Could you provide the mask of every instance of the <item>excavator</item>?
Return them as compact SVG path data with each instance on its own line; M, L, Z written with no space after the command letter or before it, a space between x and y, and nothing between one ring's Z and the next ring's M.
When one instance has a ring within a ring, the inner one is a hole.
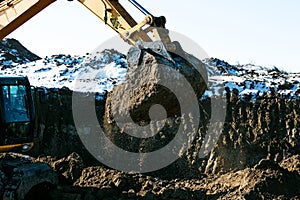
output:
M145 15L145 19L138 23L133 18L119 2L118 0L78 0L81 4L89 10L113 30L118 33L123 40L133 46L136 46L140 49L150 49L154 56L160 56L172 61L172 62L176 62L172 59L172 55L179 55L181 58L192 62L189 56L187 57L180 44L176 41L172 42L168 31L165 27L166 23L166 19L164 16L156 17L153 15L135 0L127 0L131 3L140 11ZM0 3L0 40L4 39L5 37L38 13L56 1L54 0L2 0ZM27 92L26 94L27 108L28 117L25 121L17 123L13 122L13 127L17 127L26 126L27 133L23 132L24 139L16 143L17 139L6 140L9 141L0 145L0 152L3 152L15 150L28 151L33 147L34 143L30 141L34 136L32 125L33 124L34 116L32 101L30 95L29 85L28 81L23 81L24 84L20 84L20 78L8 78L2 77L3 86L0 89L3 93L5 87L24 87ZM2 135L10 135L10 138L13 134L7 132L13 132L8 122L6 118L8 115L4 106L4 96L2 93L1 100L2 119L1 129ZM204 93L203 86L198 93L198 97ZM200 74L200 78L205 79L206 72ZM8 80L16 82L17 84L11 85ZM5 83L5 79L7 79L7 83ZM10 96L13 98L14 94ZM19 133L20 128L17 129Z
M172 55L179 55L185 60L190 61L190 56L186 57L187 53L183 51L179 42L172 41L166 28L166 18L162 16L156 17L153 15L135 0L127 0L146 16L140 23L136 21L121 4L118 0L79 0L77 1L89 10L108 26L116 32L127 43L140 49L150 49L154 56L159 56L175 62L172 58ZM34 139L37 135L34 128L35 120L34 104L32 98L31 87L27 77L14 77L0 76L0 153L7 152L26 152L33 148L34 144ZM3 199L24 199L29 190L35 186L46 182L55 184L56 179L50 168L42 163L34 163L22 156L14 156L20 159L11 159L11 155L9 160L0 158L0 171L7 175L7 180L4 188L0 188L0 196ZM56 1L54 0L0 0L0 40L4 38L31 18ZM206 86L204 86L198 94L198 97L202 95ZM205 73L201 78L206 80Z
M125 41L134 46L138 41L151 42L158 40L162 42L167 51L175 51L176 47L174 43L171 42L168 32L165 28L166 18L162 16L160 17L155 17L137 2L134 0L129 0L132 4L144 14L145 14L145 18L138 24L117 0L78 0L79 2L93 13L107 25L120 35L123 39ZM0 38L1 40L9 34L45 8L52 4L56 0L2 0L0 3ZM149 31L153 33L154 39L153 39L148 35Z

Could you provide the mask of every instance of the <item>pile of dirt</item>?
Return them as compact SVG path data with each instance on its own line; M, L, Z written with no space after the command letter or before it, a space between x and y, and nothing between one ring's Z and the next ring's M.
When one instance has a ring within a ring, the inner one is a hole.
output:
M81 173L85 166L84 162L80 156L76 153L73 153L68 156L57 160L58 159L49 156L45 157L39 157L34 161L37 162L44 162L48 164L54 171L61 175L61 177L60 177L63 182L66 181L66 183L72 183L78 179L81 175Z
M238 199L242 198L249 199L298 199L300 194L299 185L300 187L300 178L299 173L291 172L282 168L277 164L270 160L263 159L256 165L252 168L248 168L234 172L227 173L210 179L206 179L202 184L202 187L206 189L206 194L213 195L219 199Z
M143 174L127 173L99 166L82 168L80 176L70 184L60 184L49 193L49 199L82 200L91 199L89 200L103 199L107 200L128 199L139 199L144 200L167 199L189 200L198 199L269 199L300 199L300 174L296 171L290 171L282 167L273 161L264 159L253 167L217 175L209 175L200 179L173 179L169 180ZM76 164L73 162L66 162L65 169L70 168L66 171L71 171L72 168L78 168L82 166L80 162ZM292 156L284 161L286 167L294 165L297 156ZM71 154L69 158L73 157L80 160L77 155ZM55 169L55 164L51 166ZM61 174L66 174L62 171Z

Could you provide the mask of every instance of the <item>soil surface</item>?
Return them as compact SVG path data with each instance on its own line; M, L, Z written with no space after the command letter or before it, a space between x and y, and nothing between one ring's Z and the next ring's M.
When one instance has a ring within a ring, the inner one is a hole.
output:
M39 161L43 160L49 163L61 176L60 184L49 192L47 198L52 199L63 199L70 200L89 199L93 200L100 199L110 200L119 199L188 199L192 200L195 199L300 199L300 193L299 188L300 186L299 161L299 156L292 156L282 161L280 165L270 160L265 159L261 160L258 164L252 167L216 175L204 175L198 179L162 179L155 176L142 174L126 173L114 170L101 166L94 166L83 168L84 164L80 158L76 153L72 153L69 157L58 160L47 158L38 158ZM81 170L81 174L77 173Z
M72 119L71 109L69 104L71 92L67 89L57 90L52 89L47 92L49 104L40 104L42 112L50 113L41 125L44 135L38 160L48 163L60 176L60 184L49 192L48 197L52 199L137 199L300 199L300 181L299 122L300 116L299 99L289 99L274 95L266 95L255 100L249 99L241 99L236 93L228 92L225 98L227 107L225 121L220 137L209 154L204 157L199 157L199 153L207 128L210 123L211 105L212 99L201 99L200 104L203 109L198 132L189 150L180 156L178 160L167 167L157 171L145 174L126 173L111 169L98 162L86 150L78 137ZM143 147L146 151L158 148L164 145L170 140L180 121L175 117L168 118L168 122L157 139L153 138L147 142L139 140L129 142L128 138L120 139L120 130L113 122L108 125L104 119L107 102L99 99L96 103L99 122L108 132L108 136L121 147L133 150Z

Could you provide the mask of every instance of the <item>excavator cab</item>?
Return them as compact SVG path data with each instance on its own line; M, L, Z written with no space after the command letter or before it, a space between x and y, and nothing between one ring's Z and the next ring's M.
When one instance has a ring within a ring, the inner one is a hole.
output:
M33 147L34 119L34 113L33 102L31 94L31 89L30 84L27 77L15 76L0 76L0 152L12 151L19 152L24 152L29 150Z

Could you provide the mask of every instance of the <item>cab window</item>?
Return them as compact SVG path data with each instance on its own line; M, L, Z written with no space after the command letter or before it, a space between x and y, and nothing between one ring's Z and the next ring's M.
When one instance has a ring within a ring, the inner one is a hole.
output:
M10 86L2 86L3 97L4 107L4 117L6 122L25 122L30 120L28 103L28 99L26 94L26 87L22 85L12 85Z

